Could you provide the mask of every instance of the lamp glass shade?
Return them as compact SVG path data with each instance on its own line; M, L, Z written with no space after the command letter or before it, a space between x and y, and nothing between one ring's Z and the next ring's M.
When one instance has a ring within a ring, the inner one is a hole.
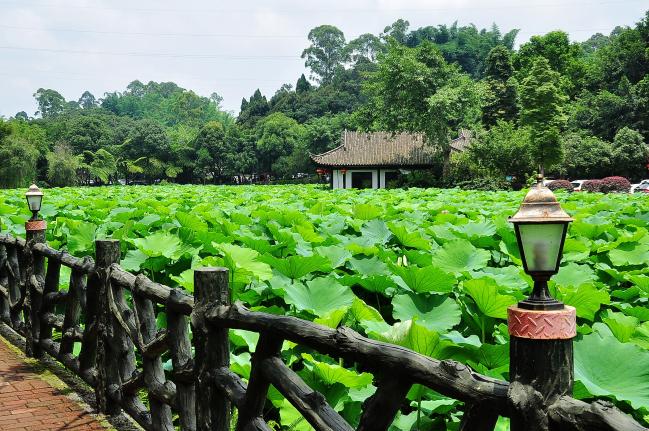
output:
M535 272L556 273L558 270L559 261L561 254L567 226L567 223L520 223L517 227L524 265L527 272Z
M40 211L43 197L42 193L41 195L27 195L27 199L29 210L33 212L37 212Z

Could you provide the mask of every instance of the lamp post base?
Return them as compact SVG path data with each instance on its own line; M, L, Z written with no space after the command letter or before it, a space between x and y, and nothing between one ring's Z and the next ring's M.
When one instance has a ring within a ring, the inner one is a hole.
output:
M543 412L543 407L553 403L558 398L565 395L571 396L574 378L573 339L576 335L576 311L574 307L568 306L558 310L532 310L513 306L508 309L508 326L510 337L510 371L509 378L512 383L508 394L513 412L511 422L511 431L524 431L548 429L538 425L538 418L527 416L525 412ZM537 397L530 397L525 388L531 387L538 393Z
M46 222L43 220L28 220L25 224L25 229L27 232L34 231L45 231L47 226Z

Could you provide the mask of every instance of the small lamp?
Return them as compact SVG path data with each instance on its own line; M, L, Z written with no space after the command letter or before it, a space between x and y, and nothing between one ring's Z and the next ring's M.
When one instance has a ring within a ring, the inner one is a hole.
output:
M38 212L40 211L43 198L43 194L41 190L34 184L32 184L26 194L26 197L29 209L32 213L31 221L38 220Z
M508 220L514 224L517 241L525 272L531 276L534 281L534 287L531 296L518 304L519 308L537 310L555 310L565 308L562 303L551 297L547 283L550 278L558 272L568 225L573 220L561 207L551 190L543 185L543 176L539 175L537 184L526 195L517 213Z

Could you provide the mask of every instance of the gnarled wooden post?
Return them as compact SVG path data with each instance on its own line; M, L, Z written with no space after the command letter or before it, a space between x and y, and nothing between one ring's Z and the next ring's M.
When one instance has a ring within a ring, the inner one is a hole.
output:
M107 294L110 284L110 266L114 263L120 263L120 242L116 240L99 240L95 242L96 248L96 275L98 284L97 315L97 383L95 387L95 393L97 404L101 412L111 414L118 413L120 409L117 403L108 401L109 390L117 388L120 383L119 374L117 370L117 362L120 358L116 356L117 352L111 345L112 332L110 314L108 309Z
M196 426L198 431L224 430L230 429L231 404L225 394L220 393L211 381L214 371L224 367L229 368L229 341L227 328L217 328L209 326L204 314L212 305L230 305L230 296L228 278L228 270L224 268L201 268L194 271L194 288L195 306L191 318L195 349L195 361L196 391L198 395L196 401Z
M25 307L24 312L26 343L26 356L39 358L43 355L40 345L40 309L43 295L45 272L45 260L44 256L33 252L32 246L37 243L45 243L46 222L42 220L30 220L25 223L26 237L26 245L24 250L26 258L26 266Z
M573 339L576 335L576 317L575 308L568 306L559 310L535 310L523 309L513 306L508 309L508 322L510 337L510 386L508 394L512 409L511 431L549 431L548 407L562 396L571 396L574 382Z

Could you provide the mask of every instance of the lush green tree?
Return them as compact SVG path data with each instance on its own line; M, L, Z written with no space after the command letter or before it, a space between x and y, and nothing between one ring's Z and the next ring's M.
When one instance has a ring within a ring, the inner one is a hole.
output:
M262 172L276 173L273 170L273 164L281 157L290 155L297 148L305 148L300 145L304 138L304 132L303 127L294 120L281 113L273 113L260 122L257 129L257 138L256 147L259 158L260 168Z
M379 57L378 70L370 74L364 90L369 102L364 108L365 114L358 117L368 128L395 131L423 132L429 143L441 149L447 160L450 153L449 140L458 127L470 125L478 120L481 92L467 75L462 74L456 65L450 65L445 61L440 52L432 43L424 42L416 48L409 48L392 41L388 43L388 51Z
M79 157L73 153L69 145L63 142L55 145L54 150L47 154L47 178L50 185L58 187L73 186L78 183L77 171L80 166Z
M80 154L86 151L94 152L101 148L106 147L112 140L112 130L103 117L92 115L77 115L70 118L65 123L65 133L62 137L76 154Z
M226 139L226 132L222 124L215 121L211 121L204 125L200 130L193 144L196 156L196 167L199 178L210 180L216 183L222 181L224 174L228 171L232 171L232 160L234 148L231 142Z
M615 175L613 164L613 147L611 143L594 136L589 136L583 133L569 133L562 138L562 144L565 156L563 161L558 171L561 176L571 179L594 179L603 178L608 176Z
M512 122L499 121L496 125L487 131L482 131L476 134L467 152L469 158L480 168L486 171L487 176L498 178L512 177L512 182L515 188L521 187L532 172L536 169L531 156L530 147L530 130L526 128L519 128Z
M66 107L66 102L63 96L55 90L40 88L33 95L37 102L38 108L36 115L40 115L44 118L52 117L63 113Z
M141 120L136 123L125 142L122 145L123 154L132 159L136 159L142 157L155 157L164 160L170 160L172 156L169 138L162 127L158 124L150 120Z
M350 116L347 114L339 114L334 116L324 116L312 119L305 123L305 139L308 149L311 153L318 154L332 149L342 144L342 133L347 128L352 128L353 126Z
M560 132L565 123L564 110L564 105L566 98L560 88L560 75L551 69L549 61L543 57L538 57L535 61L528 76L522 81L520 88L520 97L521 105L520 124L530 128L531 150L533 160L536 165L547 169L556 164L560 163L562 159L562 149L560 143Z
M530 74L537 59L541 57L547 60L550 68L561 75L561 86L564 92L572 97L576 96L586 85L587 71L586 65L583 60L584 54L582 47L579 43L570 42L568 34L562 31L554 31L541 36L533 36L530 41L522 45L514 57L514 65L518 73L517 79L521 80Z
M12 126L0 119L0 161L0 187L9 188L25 187L37 180L37 164L40 154L36 145L24 136L14 132L14 130Z
M647 169L647 165L649 161L649 150L642 135L638 132L627 127L624 127L617 132L613 142L612 163L614 167L614 172L618 175L634 179L640 179L646 177Z
M305 66L310 69L314 78L319 82L325 84L331 82L336 72L343 67L343 65L347 59L346 43L344 33L336 27L331 25L321 25L311 30L308 35L308 39L311 45L302 52L302 58L305 59Z
M580 98L570 105L568 109L568 123L570 128L574 130L582 129L587 130L594 135L609 141L613 139L618 129L632 123L633 107L633 99L628 96L622 96L611 92L607 90L602 90L596 93L583 92Z
M513 76L513 69L511 56L511 52L503 46L499 45L492 49L486 59L485 80L486 87L485 96L485 101L482 114L482 121L485 126L489 127L495 125L499 120L510 121L515 120L517 115L517 84Z

